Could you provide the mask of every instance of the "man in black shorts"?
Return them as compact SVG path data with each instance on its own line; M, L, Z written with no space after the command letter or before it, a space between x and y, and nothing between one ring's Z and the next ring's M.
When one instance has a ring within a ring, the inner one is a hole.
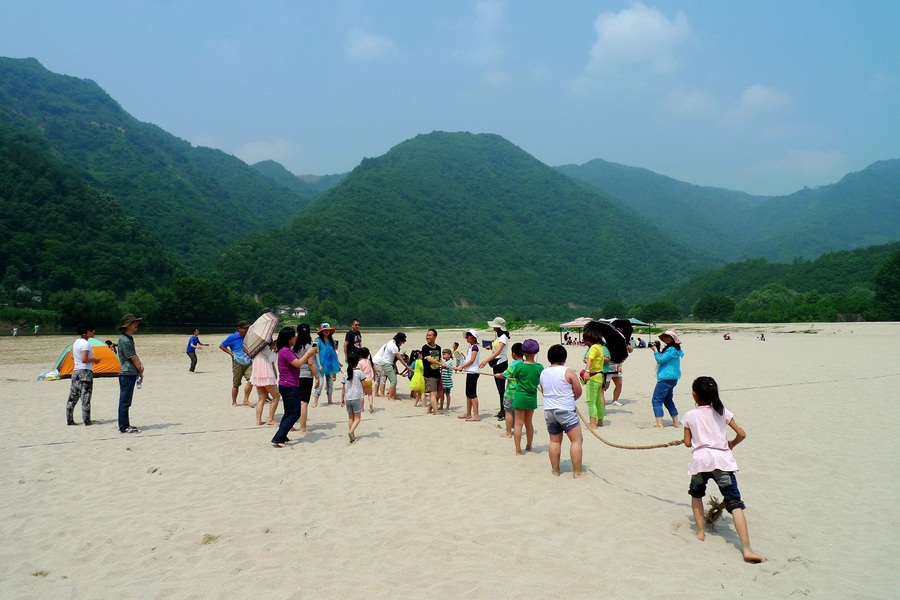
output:
M426 414L430 413L435 415L439 415L438 400L441 393L441 347L436 344L437 332L434 328L427 330L426 337L426 343L422 348L422 358L424 370L425 388L425 392L430 396L430 404L426 406Z

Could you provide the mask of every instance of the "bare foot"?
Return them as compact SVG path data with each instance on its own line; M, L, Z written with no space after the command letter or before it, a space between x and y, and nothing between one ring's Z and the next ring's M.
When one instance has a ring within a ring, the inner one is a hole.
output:
M681 426L677 419L673 421L673 427L678 428L682 427Z
M654 426L657 428L663 428L663 425L658 424Z
M579 470L573 472L573 478L576 479L584 478L584 476L585 476L583 472Z
M265 423L267 424L265 425L270 426L275 426L279 424L273 421L269 421Z
M251 405L249 402L245 402L241 405L244 406L251 407L255 407L255 405Z
M462 415L457 417L459 418L457 419L467 420L471 418L471 415Z
M232 406L235 407L237 407L238 406L236 402L233 402Z
M705 541L705 533L703 530L699 529L695 531L695 537L700 541Z
M473 417L465 419L468 422L480 422L481 419L478 417Z
M532 451L532 447L530 446L526 446L525 451L526 452L530 452Z
M308 431L306 428L301 428L300 431L300 433L305 435Z
M500 435L500 437L507 438L511 438L513 437L512 434L507 432Z
M554 477L560 477L561 473L559 470L552 470L552 473Z
M297 431L299 430L295 427L293 427L292 426L291 431Z
M522 451L517 449L515 452L515 455L523 455L523 453Z
M592 430L596 430L596 425L594 424L588 424L588 429L594 431Z
M765 558L755 553L748 547L742 551L744 561L746 562L755 564L763 562Z
M257 426L262 426L265 424L262 422L257 422Z
M276 448L284 448L286 444L282 443L273 443L273 446Z
M318 399L317 399L313 401L312 406L313 407L317 407L318 403Z

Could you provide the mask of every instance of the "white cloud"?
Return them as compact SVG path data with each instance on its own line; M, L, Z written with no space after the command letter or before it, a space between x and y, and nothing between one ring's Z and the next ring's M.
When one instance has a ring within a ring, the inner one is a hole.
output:
M701 90L691 89L675 89L662 98L660 105L665 112L682 117L705 116L718 116L721 112L720 102L713 96Z
M827 174L844 169L846 164L846 158L840 150L816 151L790 150L785 156L775 159L766 159L758 164L756 170L764 172L777 173L787 173L808 176Z
M457 53L457 56L467 63L479 66L485 69L482 80L492 86L503 86L512 82L514 78L502 67L504 56L504 50L497 38L504 23L504 3L494 0L481 0L475 4L475 18L464 26L473 40L469 46Z
M236 156L248 164L253 164L263 160L280 160L293 154L296 148L296 144L287 140L279 138L273 141L256 141L245 144L238 149L235 153Z
M779 91L773 88L759 84L754 84L746 89L742 94L738 105L733 114L736 118L745 118L768 112L779 111L793 104L793 98L788 94Z
M358 62L376 60L386 58L397 54L397 46L390 38L378 36L368 33L358 28L354 28L348 33L348 37L345 46L345 51L348 57L351 61Z
M690 36L691 30L684 13L679 11L674 19L670 19L657 9L635 2L632 6L617 13L609 12L601 13L594 22L597 38L591 50L587 71L600 74L618 71L627 66L643 65L655 72L672 72L679 66L675 53L675 47Z

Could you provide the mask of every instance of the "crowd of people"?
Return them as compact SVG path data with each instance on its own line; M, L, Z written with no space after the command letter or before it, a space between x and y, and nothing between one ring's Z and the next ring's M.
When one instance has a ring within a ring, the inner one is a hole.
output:
M275 448L285 448L291 432L306 433L309 404L315 407L324 389L328 404L334 404L334 386L341 375L341 405L347 410L349 442L353 445L367 398L372 413L376 396L397 402L398 377L408 376L415 406L422 406L427 414L438 415L450 410L454 373L465 374L466 409L458 418L471 423L482 420L477 390L479 376L493 376L499 397L498 419L506 422L504 437L512 438L517 456L532 450L538 391L542 394L545 425L550 438L549 453L552 475L559 477L563 437L568 437L574 478L583 478L583 437L576 401L586 395L590 430L604 425L608 381L618 379L613 402L620 406L622 365L613 363L601 336L586 332L585 368L578 374L566 365L569 351L560 343L547 349L548 368L536 360L541 348L534 338L511 344L505 320L498 316L488 323L496 337L483 348L490 353L482 359L477 330L465 330L465 353L456 344L444 350L437 343L438 331L428 328L422 348L408 355L401 351L408 337L399 331L373 354L363 344L359 321L354 319L343 343L344 364L339 363L335 328L322 322L313 339L310 325L286 326L251 358L243 347L249 324L241 320L236 330L218 345L232 361L232 406L238 406L237 398L243 385L243 404L255 407L256 424L277 427L271 442ZM689 492L699 540L705 539L703 501L709 480L715 481L724 497L723 508L732 514L746 562L764 560L752 550L735 473L737 469L731 450L747 436L722 404L715 380L701 376L692 383L692 396L698 407L684 415L684 445L692 449ZM650 344L657 367L657 381L651 401L657 427L663 427L663 407L668 411L675 428L682 426L672 395L681 375L680 362L684 355L678 333L670 328L659 335L659 341ZM135 389L143 380L144 366L135 348L134 335L143 319L127 313L119 323L120 336L115 346L120 365L119 382L118 429L123 434L141 433L128 419ZM67 425L75 425L74 408L80 401L84 425L91 425L91 401L94 364L98 363L89 341L96 334L91 324L80 324L72 350L74 366L66 410ZM196 349L209 345L200 342L198 328L193 330L186 349L190 361L189 372L196 372ZM251 405L248 398L256 387L257 402ZM737 437L728 441L725 430L730 427ZM283 412L280 422L274 420L279 403ZM269 403L268 420L263 420L264 406Z

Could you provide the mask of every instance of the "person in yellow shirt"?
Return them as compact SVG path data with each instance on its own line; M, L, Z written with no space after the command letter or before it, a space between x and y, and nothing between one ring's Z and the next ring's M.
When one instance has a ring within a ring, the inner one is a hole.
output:
M602 338L594 331L584 331L583 338L589 347L584 359L586 366L581 378L586 384L586 399L589 411L589 429L593 430L602 426L605 415L605 409L603 396L604 374L604 364L609 361L608 355L603 352Z

